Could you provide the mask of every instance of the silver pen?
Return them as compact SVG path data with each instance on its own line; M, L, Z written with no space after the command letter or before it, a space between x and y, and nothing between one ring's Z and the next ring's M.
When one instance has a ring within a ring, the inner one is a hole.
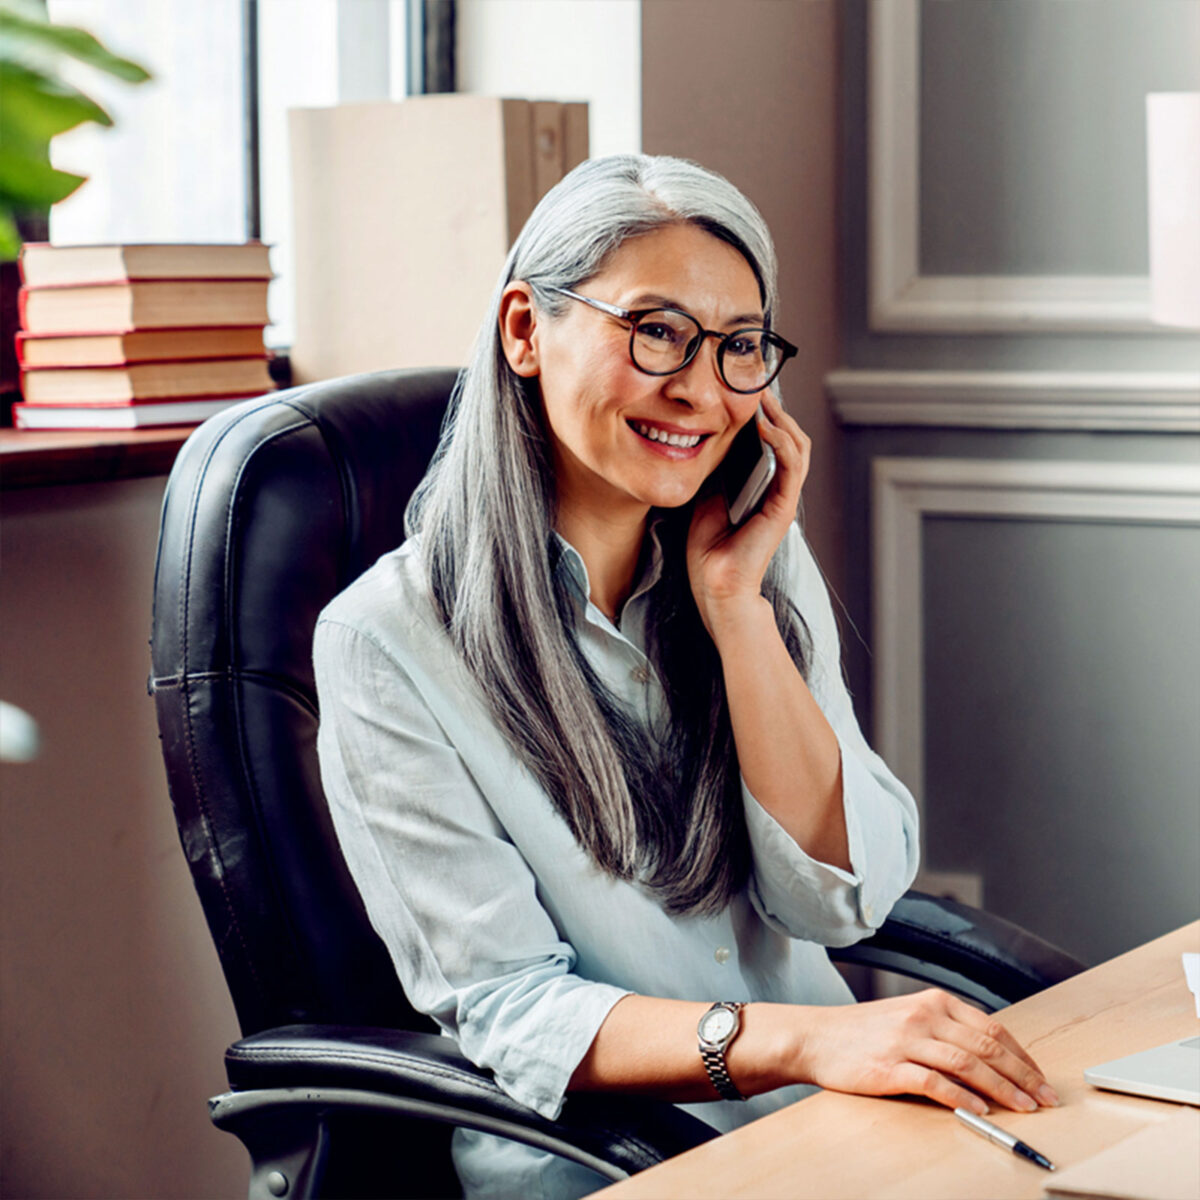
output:
M1025 1158L1043 1168L1052 1171L1056 1169L1049 1159L1009 1132L964 1108L960 1107L954 1110L954 1115L974 1131L997 1145Z

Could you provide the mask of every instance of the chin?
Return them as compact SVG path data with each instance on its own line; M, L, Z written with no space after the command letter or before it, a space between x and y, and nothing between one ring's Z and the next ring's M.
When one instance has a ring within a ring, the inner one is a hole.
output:
M692 488L673 488L649 489L642 499L654 508L669 510L681 508L691 503L696 497L699 491L699 486Z

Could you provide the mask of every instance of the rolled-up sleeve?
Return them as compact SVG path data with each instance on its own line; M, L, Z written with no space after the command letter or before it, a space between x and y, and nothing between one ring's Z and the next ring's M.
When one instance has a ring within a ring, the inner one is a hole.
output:
M389 950L405 992L415 1008L431 1016L474 1063L493 1072L499 1085L513 1098L549 1118L558 1116L568 1082L610 1009L627 992L573 975L576 956L538 900L535 878L402 665L364 632L325 618L318 625L313 654L322 713L318 741L322 778L340 845L374 927Z
M751 900L766 922L787 934L831 946L848 945L874 932L915 877L919 853L916 806L910 793L868 745L861 732L842 673L837 627L826 586L813 556L796 527L792 527L782 551L787 564L788 594L807 623L813 644L808 684L836 735L841 753L843 799L851 866L850 872L811 858L743 786L743 798L754 863Z

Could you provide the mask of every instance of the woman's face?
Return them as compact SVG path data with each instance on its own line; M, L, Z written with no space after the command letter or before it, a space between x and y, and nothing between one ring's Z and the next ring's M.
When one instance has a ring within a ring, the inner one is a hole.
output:
M675 507L689 502L726 453L736 433L755 414L760 395L739 395L722 384L716 365L717 339L707 338L693 362L674 375L652 377L637 370L629 356L629 325L578 302L565 298L566 311L552 320L537 316L532 337L543 405L553 441L559 504L616 517L625 513L643 516L648 506ZM723 332L763 324L762 302L754 273L739 251L696 226L681 223L629 239L612 255L605 269L573 290L630 310L662 306L682 309L696 318L705 329ZM678 435L685 444L670 444L651 435Z

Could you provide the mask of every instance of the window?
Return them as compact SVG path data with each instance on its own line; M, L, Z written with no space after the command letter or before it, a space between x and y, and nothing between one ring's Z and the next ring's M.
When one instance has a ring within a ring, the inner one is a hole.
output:
M115 50L144 64L154 75L152 82L134 88L71 63L72 80L106 107L116 122L113 130L87 125L55 139L51 155L56 165L90 176L86 184L51 211L51 238L62 244L151 241L240 241L248 235L243 0L49 0L49 14L56 22L84 27ZM286 112L289 107L330 105L342 101L401 98L405 93L407 7L404 0L258 0L260 236L273 247L272 262L277 278L272 286L267 343L278 348L290 344L294 319L290 291L290 197Z

